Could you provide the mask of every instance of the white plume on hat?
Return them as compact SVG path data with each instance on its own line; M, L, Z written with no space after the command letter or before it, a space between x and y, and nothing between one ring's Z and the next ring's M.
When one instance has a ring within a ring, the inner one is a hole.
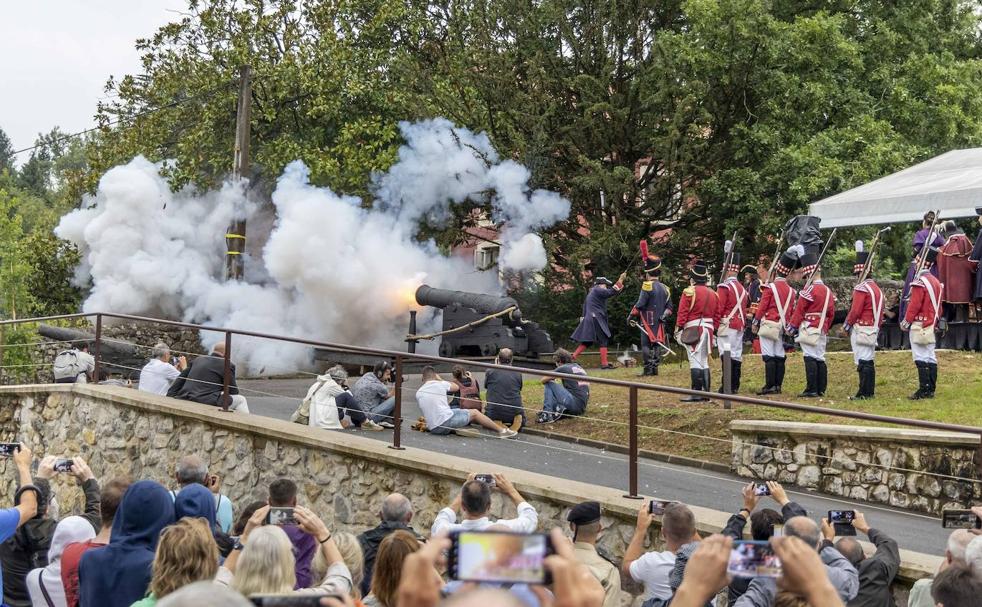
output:
M805 247L801 244L797 244L788 248L786 252L789 256L799 259L804 256L805 252Z

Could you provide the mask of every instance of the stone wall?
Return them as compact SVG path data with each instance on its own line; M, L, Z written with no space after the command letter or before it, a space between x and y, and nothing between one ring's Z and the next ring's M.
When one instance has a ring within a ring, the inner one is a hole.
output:
M589 499L603 503L605 532L599 548L618 562L633 534L639 501L624 498L620 491L411 448L396 452L382 442L347 433L324 431L269 418L223 413L211 408L116 387L86 385L0 386L0 441L23 440L36 447L37 454L83 455L101 481L122 473L134 478L152 478L169 485L177 457L189 453L201 454L210 464L211 471L224 477L222 490L239 508L265 495L268 484L281 475L298 481L301 501L316 510L334 530L358 532L375 525L381 499L391 491L401 491L411 498L417 510L413 526L425 534L439 510L449 504L469 472L504 472L540 514L540 529L566 527L565 516L571 505ZM903 551L904 564L895 590L901 606L906 604L906 589L913 581L934 571L940 559ZM55 488L63 514L80 509L81 494L67 477L56 477ZM730 514L693 506L700 534L719 532ZM13 466L0 459L0 498L8 504L14 491ZM495 497L492 515L514 517L514 507ZM649 536L647 546L661 548L657 525ZM625 583L626 590L636 593L641 589Z
M974 461L979 442L978 435L946 432L769 421L735 421L730 424L732 438L731 469L741 476L777 481L853 499L891 505L939 515L943 509L968 507L982 498L982 488Z

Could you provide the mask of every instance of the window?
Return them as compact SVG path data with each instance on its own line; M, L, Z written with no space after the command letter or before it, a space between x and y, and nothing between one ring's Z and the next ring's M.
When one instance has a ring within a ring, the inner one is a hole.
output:
M475 268L478 270L487 270L492 268L497 265L500 251L500 246L484 243L475 250Z

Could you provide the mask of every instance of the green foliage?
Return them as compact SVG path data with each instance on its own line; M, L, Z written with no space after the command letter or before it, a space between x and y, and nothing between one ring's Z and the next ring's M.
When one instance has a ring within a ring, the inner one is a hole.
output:
M30 324L0 327L0 364L3 368L6 383L32 383L38 380L38 371L46 361L40 359L41 352L35 345L39 340L36 325Z

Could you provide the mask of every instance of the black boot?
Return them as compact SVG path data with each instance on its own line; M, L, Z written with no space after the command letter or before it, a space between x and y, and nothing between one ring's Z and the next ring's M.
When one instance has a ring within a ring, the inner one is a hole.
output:
M691 390L700 391L704 390L703 384L704 378L703 370L699 369L690 369ZM700 402L708 400L704 397L696 395L691 395L681 398L681 402Z
M857 392L855 396L850 397L850 400L864 400L872 397L872 384L871 380L872 368L872 361L860 360L857 365L857 371L859 382Z
M774 357L766 356L762 356L762 360L764 361L765 377L765 386L755 394L759 395L765 395L773 393L775 369Z
M775 371L773 393L777 394L781 394L785 373L786 357L774 357L775 361Z
M925 396L925 398L933 398L935 394L936 389L937 373L938 367L937 363L928 363L927 365L929 376L929 381L928 392Z
M824 396L827 388L828 380L828 369L825 361L817 360L816 361L817 368L816 391L819 397Z
M810 398L818 396L816 385L817 385L817 377L818 373L817 368L817 362L815 359L806 356L804 359L806 382L806 389L798 396L804 398Z
M739 392L742 368L742 361L731 360L731 393L736 394Z
M875 362L872 360L867 360L864 372L865 376L864 378L865 382L864 391L866 398L873 398L875 395Z
M661 352L656 344L656 346L653 350L651 357L651 376L658 376L659 372L658 371L661 359Z
M642 372L638 375L642 377L651 375L651 358L649 354L643 354L643 363Z
M911 400L918 400L926 398L929 392L930 382L930 370L927 363L918 361L915 361L918 371L918 375L919 387L917 391L908 398Z
M705 368L707 369L703 369L703 390L707 392L711 392L711 373L709 368Z

